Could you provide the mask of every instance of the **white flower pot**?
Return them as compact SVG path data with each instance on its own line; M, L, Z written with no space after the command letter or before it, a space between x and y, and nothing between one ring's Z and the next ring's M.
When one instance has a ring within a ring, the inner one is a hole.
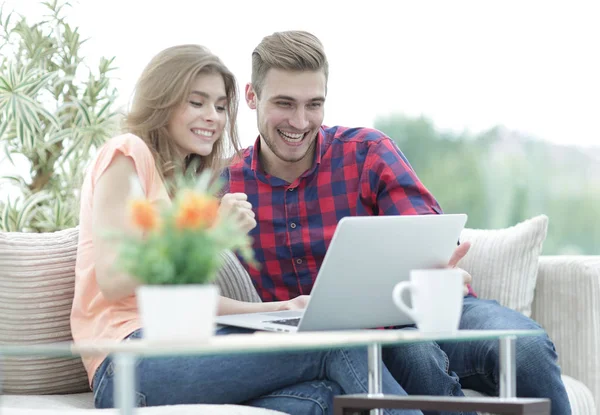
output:
M215 317L217 309L219 293L218 286L206 284L204 285L147 285L138 287L136 291L137 302L144 334L144 339L151 341L169 342L182 340L205 341L215 333Z

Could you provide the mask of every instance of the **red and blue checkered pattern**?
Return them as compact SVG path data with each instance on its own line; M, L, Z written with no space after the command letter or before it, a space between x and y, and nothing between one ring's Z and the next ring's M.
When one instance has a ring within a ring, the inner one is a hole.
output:
M338 222L345 216L433 214L442 213L439 204L420 181L404 155L391 139L377 130L364 128L327 127L322 126L317 137L313 167L292 183L266 174L260 167L258 152L260 140L244 151L242 159L236 160L224 174L229 183L229 191L246 193L256 212L257 227L249 233L254 239L254 249L257 261L263 265L259 271L244 263L263 301L280 301L294 298L299 295L310 293Z

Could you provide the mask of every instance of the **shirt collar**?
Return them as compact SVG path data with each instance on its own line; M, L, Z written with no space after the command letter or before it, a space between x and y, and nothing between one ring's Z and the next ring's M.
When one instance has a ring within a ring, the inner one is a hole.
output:
M260 134L255 141L254 145L252 149L251 170L255 172L259 169L260 164L259 160L259 156L258 156L260 148Z

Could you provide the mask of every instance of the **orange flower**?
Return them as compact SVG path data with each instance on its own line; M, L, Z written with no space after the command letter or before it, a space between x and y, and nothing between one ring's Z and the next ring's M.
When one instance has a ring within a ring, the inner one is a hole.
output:
M159 219L155 208L151 202L145 199L134 199L129 204L129 208L132 220L135 226L145 231L153 230L157 228Z
M183 193L179 202L178 211L175 218L176 226L180 229L197 229L211 227L215 222L218 215L219 202L216 198L196 193L188 190Z

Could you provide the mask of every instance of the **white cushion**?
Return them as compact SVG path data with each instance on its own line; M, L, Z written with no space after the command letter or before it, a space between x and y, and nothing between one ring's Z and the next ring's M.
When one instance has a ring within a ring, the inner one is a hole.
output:
M594 415L598 413L594 398L588 387L583 383L568 376L563 375L562 377L569 399L572 411L572 415Z
M593 397L590 390L582 383L568 376L562 376L568 396L572 412L572 415L594 415L597 413ZM465 396L473 397L486 396L473 390L464 390ZM477 413L480 415L493 415L488 413Z
M36 415L59 415L63 414L74 415L78 414L87 415L99 414L108 415L118 415L118 409L94 409L93 398L93 392L67 395L5 395L0 397L0 414L5 415L23 415L27 414ZM141 415L152 415L156 414L177 415L192 414L205 415L221 415L281 415L281 412L239 405L217 405L201 404L187 405L175 405L141 408L137 408L135 413Z
M40 344L53 342L72 341L70 326L70 316L74 287L74 271L78 238L78 228L74 228L52 233L0 233L0 344ZM2 386L4 393L25 394L68 393L89 391L87 375L79 358L65 359L51 359L44 357L5 357L2 374Z
M172 406L160 406L156 407L136 408L135 415L285 415L284 413L265 409L244 406L226 405L174 405ZM96 414L101 415L120 415L119 409L80 409L64 410L60 409L56 410L50 409L9 409L2 408L2 415L92 415Z
M473 279L472 286L475 292L480 298L497 300L500 304L520 312L530 317L541 251L547 233L548 217L544 215L540 215L509 228L494 230L464 229L461 235L461 241L470 241L472 245L470 251L458 265L472 275Z
M87 393L46 395L2 395L0 398L0 408L2 408L2 414L4 415L4 410L8 408L21 409L41 409L45 408L52 409L94 409L94 399L92 391Z

